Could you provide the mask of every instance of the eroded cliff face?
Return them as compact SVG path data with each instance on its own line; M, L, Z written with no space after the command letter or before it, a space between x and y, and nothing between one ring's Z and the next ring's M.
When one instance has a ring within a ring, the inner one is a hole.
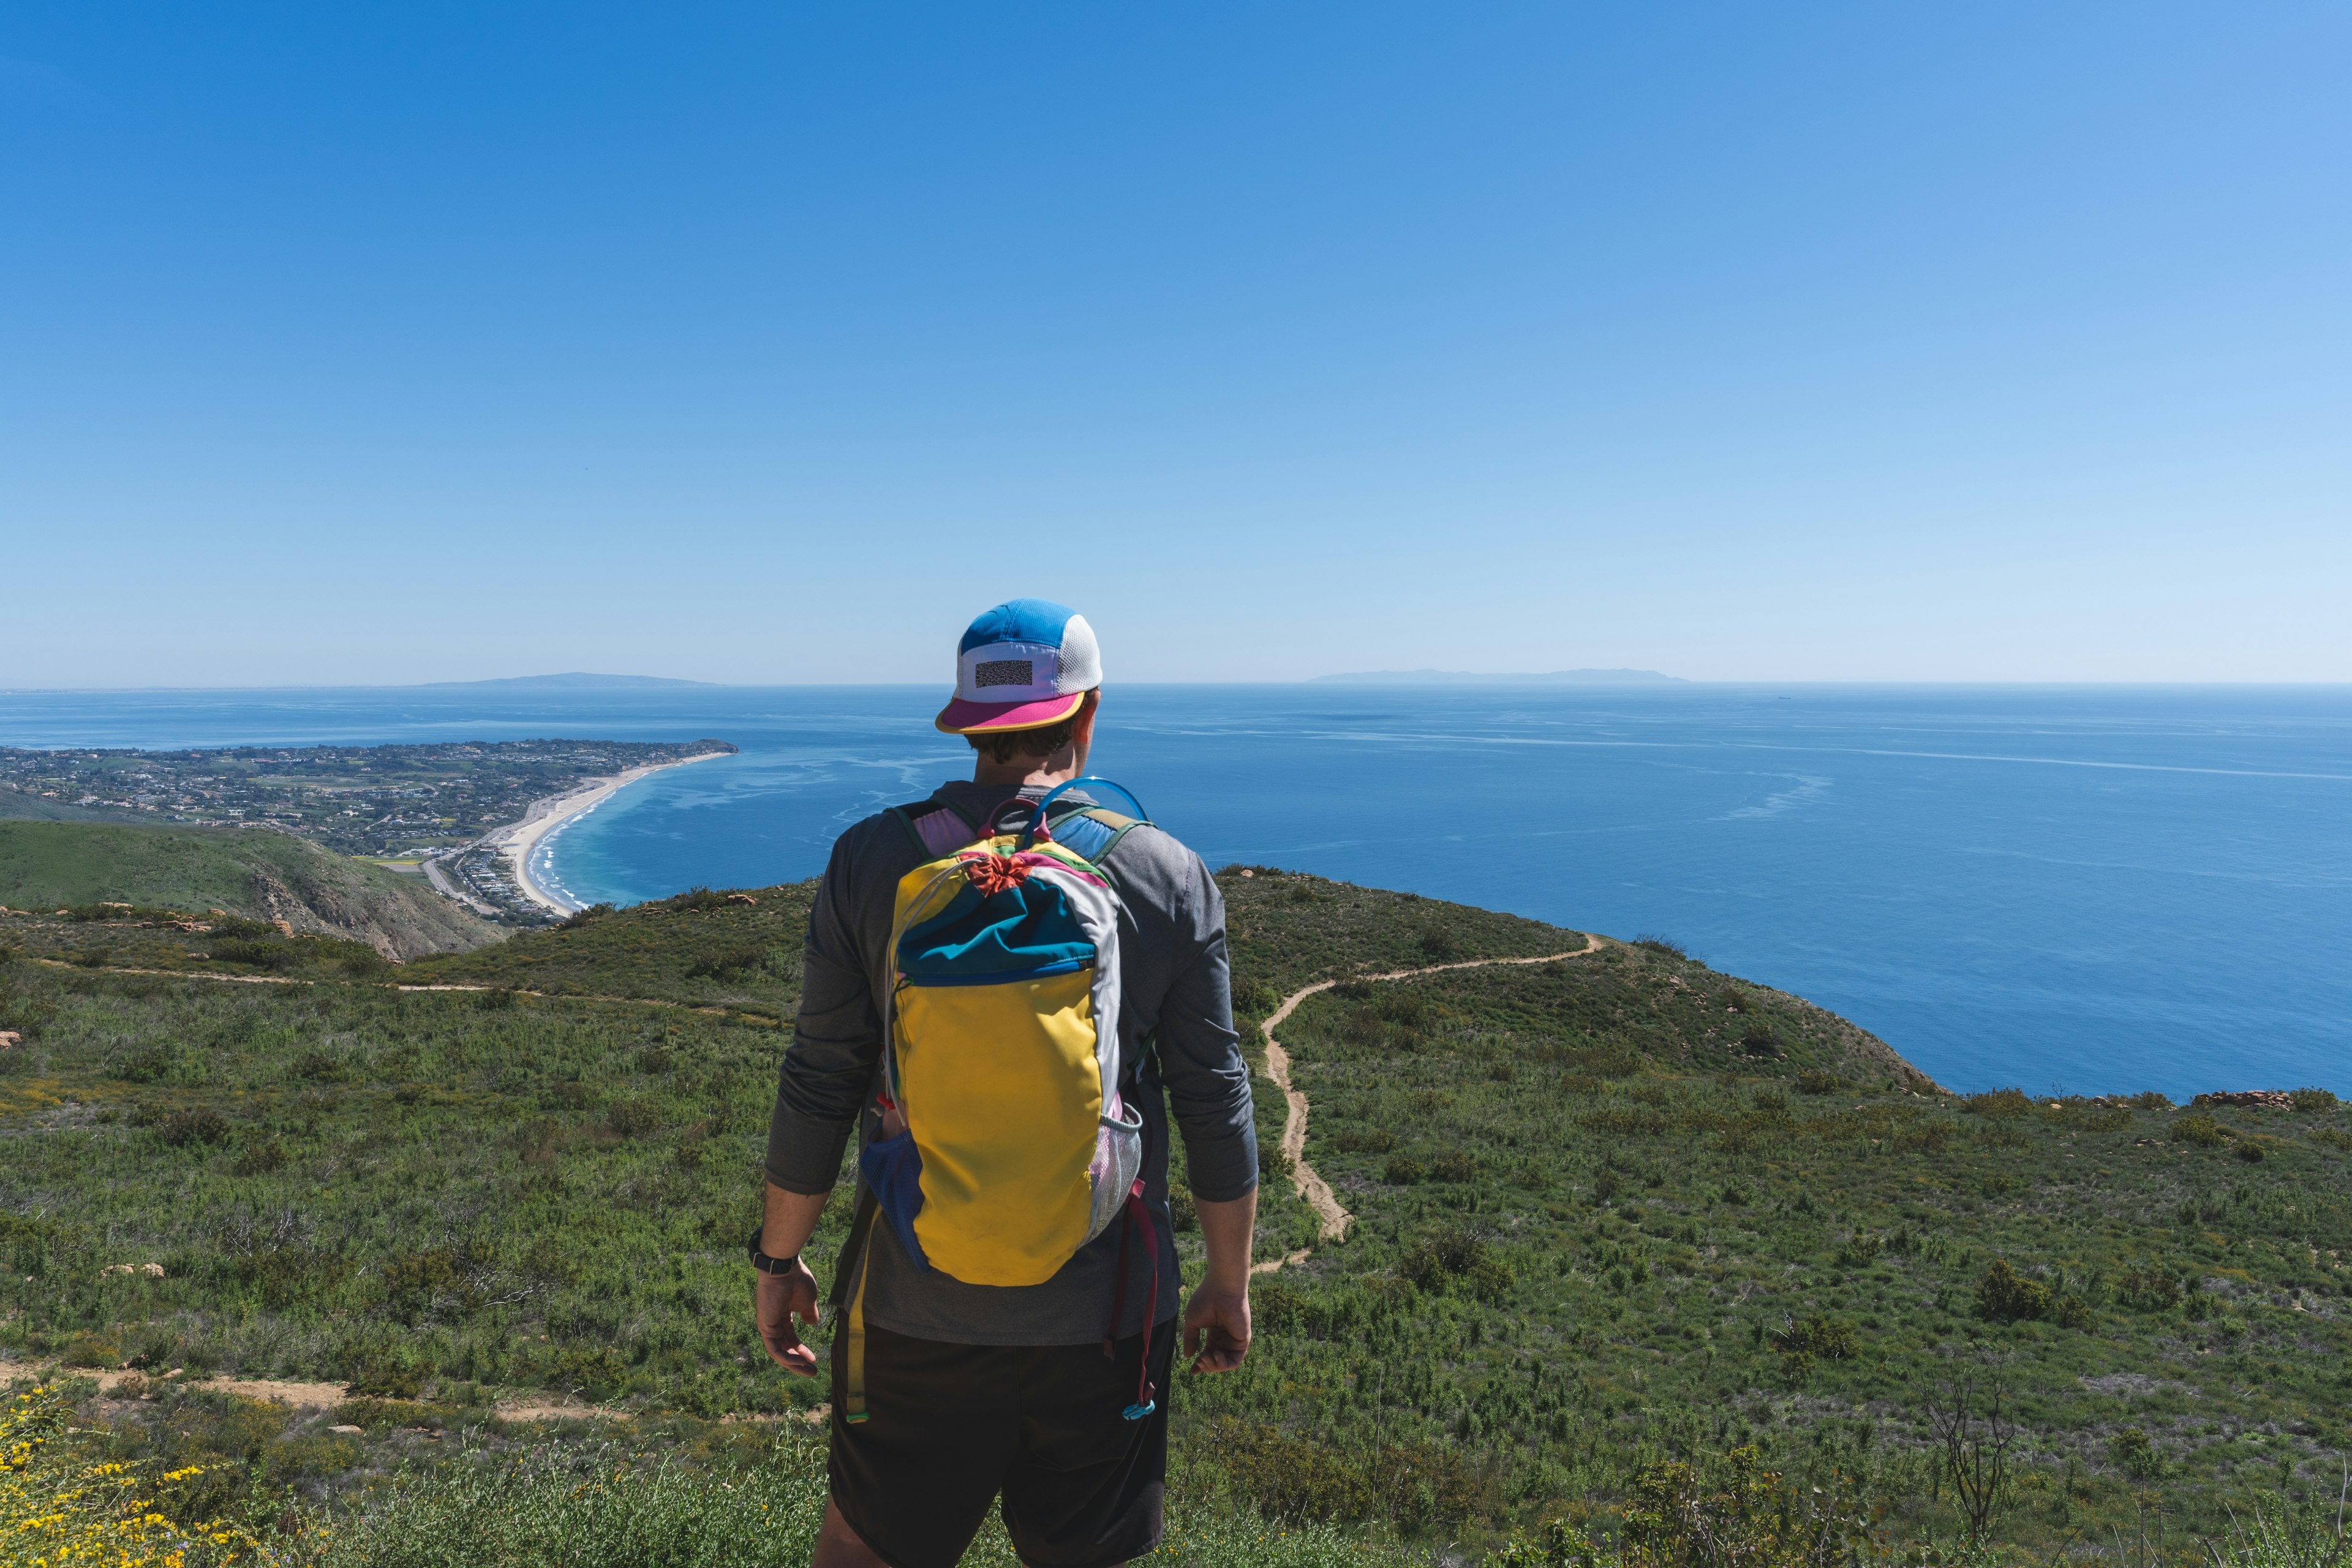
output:
M470 950L501 939L501 930L433 891L427 884L279 831L42 820L0 820L0 905L37 910L109 902L197 912L215 907L248 918L284 922L291 931L362 941L387 958L404 961L432 952Z
M285 921L297 932L332 935L365 942L384 957L402 962L429 953L472 950L502 938L499 929L424 886L409 886L395 874L355 863L343 866L325 861L310 866L253 871L250 914L257 918Z

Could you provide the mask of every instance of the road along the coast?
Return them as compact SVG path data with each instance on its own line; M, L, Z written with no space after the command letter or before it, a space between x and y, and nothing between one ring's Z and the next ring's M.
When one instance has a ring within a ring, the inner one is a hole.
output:
M1294 1187L1318 1215L1318 1240L1330 1243L1343 1239L1351 1218L1328 1184L1304 1158L1304 1148L1309 1108L1307 1099L1292 1080L1288 1056L1274 1033L1306 999L1346 983L1398 981L1453 971L1492 966L1541 964L1587 956L1607 946L1606 939L1585 932L1586 946L1573 952L1528 957L1469 960L1412 969L1354 975L1318 982L1291 994L1259 1026L1264 1041L1266 1074L1285 1096L1286 1118L1279 1147L1289 1163ZM1313 1249L1298 1250L1280 1259L1253 1264L1253 1274L1268 1273L1306 1261Z

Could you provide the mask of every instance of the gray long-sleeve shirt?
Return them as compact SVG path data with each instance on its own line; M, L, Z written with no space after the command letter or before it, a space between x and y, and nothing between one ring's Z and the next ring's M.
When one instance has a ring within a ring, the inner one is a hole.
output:
M1126 907L1120 931L1122 1098L1143 1115L1146 1142L1146 1200L1159 1243L1157 1300L1149 1300L1152 1258L1130 1243L1120 1335L1174 1314L1179 1286L1166 1193L1170 1111L1185 1143L1190 1186L1201 1199L1229 1202L1255 1189L1258 1173L1249 1079L1232 1026L1223 897L1199 858L1169 835L1147 826L1128 833L1101 867ZM898 879L930 857L887 813L863 820L836 841L812 913L795 1036L782 1060L765 1163L770 1181L788 1191L813 1195L834 1187L852 1123L877 1136L874 1100L891 988L889 937ZM908 1336L965 1343L1037 1345L1087 1343L1102 1337L1111 1311L1124 1219L1114 1223L1045 1283L1022 1288L968 1285L910 1260L888 1224L874 1225L864 1311L872 1323ZM1002 789L964 782L944 784L914 816L945 805L973 825L1007 797Z

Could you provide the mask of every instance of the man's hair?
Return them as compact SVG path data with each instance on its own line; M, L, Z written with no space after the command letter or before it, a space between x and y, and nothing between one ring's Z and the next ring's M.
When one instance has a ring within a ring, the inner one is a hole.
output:
M1089 690L1081 705L1067 718L1050 725L1024 730L968 733L964 737L975 751L985 754L999 765L1009 764L1020 756L1041 761L1053 755L1071 742L1078 719L1092 708L1097 695Z

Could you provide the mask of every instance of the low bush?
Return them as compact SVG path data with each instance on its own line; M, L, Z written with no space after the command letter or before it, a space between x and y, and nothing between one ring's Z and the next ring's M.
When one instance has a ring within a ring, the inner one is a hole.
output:
M230 1135L230 1124L218 1113L206 1107L171 1112L155 1124L156 1134L163 1142L174 1147L183 1147L192 1143L212 1144L226 1142Z
M2031 1110L2031 1103L2021 1089L2008 1088L1981 1092L1964 1097L1964 1109L1973 1114L1997 1120L2022 1116Z
M1441 1183L1466 1183L1475 1179L1478 1170L1477 1161L1466 1152L1457 1149L1450 1149L1436 1156L1430 1165L1430 1177Z
M2142 1480L2153 1480L2162 1473L2161 1459L2147 1434L2138 1426L2127 1426L2116 1433L2109 1442L2109 1451L2116 1465L2128 1475Z
M2136 1266L2124 1271L2116 1280L2116 1297L2121 1304L2137 1310L2149 1311L2166 1310L2179 1303L2182 1293L2179 1280L2168 1271L2151 1266Z
M2174 1140L2202 1147L2219 1147L2230 1141L2232 1134L2211 1116L2202 1112L2193 1112L2175 1119L2169 1130Z
M2018 1274L2005 1259L1995 1259L1975 1288L1979 1312L1987 1319L2003 1322L2048 1317L2053 1305L2053 1293L2047 1285Z
M769 963L769 949L760 945L740 945L698 958L688 966L686 973L689 978L709 978L730 982L743 980L765 971Z
M1409 1248L1399 1265L1399 1274L1423 1290L1439 1291L1457 1280L1466 1284L1474 1295L1493 1300L1507 1291L1516 1280L1512 1271L1486 1239L1459 1226L1450 1226L1431 1234Z

